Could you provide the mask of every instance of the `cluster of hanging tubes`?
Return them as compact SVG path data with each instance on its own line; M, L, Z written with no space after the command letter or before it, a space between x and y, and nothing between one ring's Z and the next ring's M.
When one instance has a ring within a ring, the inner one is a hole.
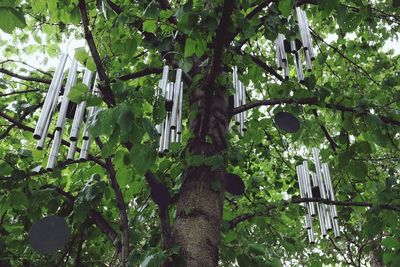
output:
M59 103L59 98L64 78L64 70L67 59L67 54L62 54L54 74L37 123L35 129L33 137L38 140L36 148L42 150L51 125L51 121ZM52 171L56 165L65 125L67 111L69 103L68 95L72 87L76 84L78 73L78 63L74 58L70 67L61 102L55 127L53 140L50 152L48 156L48 160L46 170ZM83 161L88 159L90 139L88 132L89 121L98 111L99 107L92 107L86 108L86 101L81 101L76 108L69 136L70 144L67 157L67 161L73 161L75 157L80 132L85 112L87 113L86 120L83 131L79 160ZM92 86L93 78L93 72L87 69L85 69L82 81L89 89L94 88L92 94L99 95L97 85Z
M235 91L234 96L234 108L241 106L246 104L246 89L243 83L239 80L238 75L238 70L237 66L233 66L233 87ZM247 131L247 129L245 125L245 123L247 119L247 112L245 111L235 115L235 124L239 126L239 132L241 136L243 136L245 131Z
M332 183L328 165L327 163L320 164L319 157L319 150L315 148L312 148L313 160L315 167L315 173L311 172L309 169L307 161L304 161L303 164L296 166L297 175L299 184L301 198L320 198L332 201L335 201ZM302 204L307 208L307 213L304 218L305 222L305 226L308 232L309 243L315 243L315 238L312 221L314 217L318 215L320 226L322 236L327 236L327 231L333 230L336 238L340 237L340 232L337 219L338 215L337 214L336 206L331 204L308 202Z
M166 116L162 123L159 124L155 127L160 137L158 150L160 155L163 155L169 152L170 147L170 143L176 142L180 143L182 139L182 107L183 93L182 70L177 68L175 76L175 82L169 82L169 73L170 71L169 66L163 66L163 72L162 79L160 80L158 85L159 89L159 96L163 97L165 101Z
M296 13L297 19L301 42L299 39L291 40L287 40L283 34L278 34L278 36L275 43L276 47L276 63L279 70L283 70L285 79L289 79L289 69L288 54L292 53L294 57L294 61L297 74L298 82L304 82L303 61L300 52L301 48L303 48L304 58L306 66L306 70L311 73L312 69L312 62L315 58L310 31L309 24L307 19L306 14L300 7L296 7Z

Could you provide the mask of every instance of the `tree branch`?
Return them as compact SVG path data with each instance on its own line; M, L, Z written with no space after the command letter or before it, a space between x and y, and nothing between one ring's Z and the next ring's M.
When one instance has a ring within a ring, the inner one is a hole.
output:
M51 82L51 80L43 78L34 77L21 75L14 73L13 72L3 68L0 68L0 73L2 73L12 77L27 81L37 82L41 83L50 84Z
M100 56L95 43L92 33L89 28L89 18L87 13L85 1L83 0L79 0L79 4L78 4L81 15L84 30L85 38L89 47L92 56L95 63L99 79L103 84L99 88L102 93L105 103L109 106L114 106L116 103L110 85L110 81L108 77Z
M29 90L19 91L14 91L9 93L1 94L0 93L0 97L4 97L12 95L21 94L29 93L33 92L37 92L41 90L37 89L27 89Z
M333 205L340 206L347 206L366 207L370 207L370 208L374 207L382 209L400 212L400 205L382 204L376 204L368 202L363 202L341 201L334 201L325 199L317 198L297 198L286 201L282 202L283 203L267 206L263 212L259 213L247 213L236 217L229 221L229 229L233 229L235 227L240 223L251 219L257 216L268 216L270 211L281 207L285 207L294 204L313 202L315 202Z
M320 106L325 108L354 113L361 115L370 114L367 110L360 111L355 108L351 107L347 107L339 104L334 104L320 103L318 97L312 97L308 98L298 99L297 100L290 98L273 99L265 100L260 100L249 103L238 107L233 109L230 116L261 106L269 106L285 104L310 105ZM384 123L393 125L400 126L400 122L387 116L378 116Z
M134 73L124 75L119 77L118 79L124 81L130 80L146 76L152 74L158 74L162 73L163 69L158 67L150 67Z
M109 178L111 183L111 187L112 187L116 197L117 207L119 211L120 217L120 228L122 235L121 241L122 246L121 261L121 266L126 266L126 262L128 258L130 250L129 241L129 225L127 213L126 206L122 192L116 178L116 172L109 157L106 161L106 167Z

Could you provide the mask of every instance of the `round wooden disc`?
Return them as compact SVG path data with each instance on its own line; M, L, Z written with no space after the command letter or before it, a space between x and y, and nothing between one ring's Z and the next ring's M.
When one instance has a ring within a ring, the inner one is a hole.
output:
M166 186L160 183L159 184L155 184L151 189L151 197L156 204L160 206L165 207L169 205L171 197L169 192Z
M234 195L238 196L243 194L245 190L245 186L243 180L237 175L228 173L226 176L225 186L225 190L231 194Z
M298 132L300 129L300 122L295 116L288 112L277 112L279 113L275 114L275 118L274 118L276 126L281 130L286 131L284 132L294 133Z
M29 231L28 238L29 242L33 249L40 253L44 254L48 254L53 253L61 249L63 249L68 240L70 236L70 231L68 226L63 217L55 216L48 216L41 219L32 225Z

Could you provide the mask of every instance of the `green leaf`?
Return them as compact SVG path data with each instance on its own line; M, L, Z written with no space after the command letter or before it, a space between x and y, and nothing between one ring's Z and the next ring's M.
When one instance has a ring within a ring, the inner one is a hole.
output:
M15 9L11 7L0 7L0 29L7 33L11 34L14 30L16 28L24 28L26 25L24 15L22 12Z
M157 153L155 149L151 146L139 144L136 144L130 152L129 158L132 165L139 175L144 175L150 168L155 162L157 155Z
M382 244L384 246L387 248L391 249L394 248L400 248L400 244L399 240L395 239L397 238L391 237L385 237L385 239L383 239Z
M194 40L190 38L189 37L186 41L185 45L184 56L185 57L189 57L193 55L196 51L196 44L195 40Z
M278 6L279 11L280 11L283 16L288 17L292 12L292 10L294 6L294 0L280 0Z
M88 88L85 84L81 83L78 83L72 87L68 95L69 100L75 103L81 103L84 98L85 94L89 93L88 92Z
M147 32L154 33L155 33L157 28L157 24L156 21L152 20L146 20L143 24L143 30Z
M93 122L89 128L89 132L90 134L93 138L104 135L108 136L112 134L114 130L115 122L114 110L112 109L108 109L106 110L100 111L96 117L94 118Z
M12 199L11 204L12 207L15 208L19 209L25 207L27 207L29 203L28 199L24 193L20 191L12 191L10 197Z
M357 178L365 178L368 174L368 167L366 163L362 161L351 160L349 164L349 170L352 175Z
M82 47L75 50L75 59L82 64L85 65L86 61L87 60L89 56L85 49L85 48Z

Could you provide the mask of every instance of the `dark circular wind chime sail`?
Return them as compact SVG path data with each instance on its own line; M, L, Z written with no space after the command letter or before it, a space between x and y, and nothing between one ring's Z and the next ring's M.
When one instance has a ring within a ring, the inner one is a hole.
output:
M64 248L70 237L70 231L68 226L64 218L57 216L47 216L34 223L30 228L28 235L28 239L33 249L40 253L45 254L50 254Z

